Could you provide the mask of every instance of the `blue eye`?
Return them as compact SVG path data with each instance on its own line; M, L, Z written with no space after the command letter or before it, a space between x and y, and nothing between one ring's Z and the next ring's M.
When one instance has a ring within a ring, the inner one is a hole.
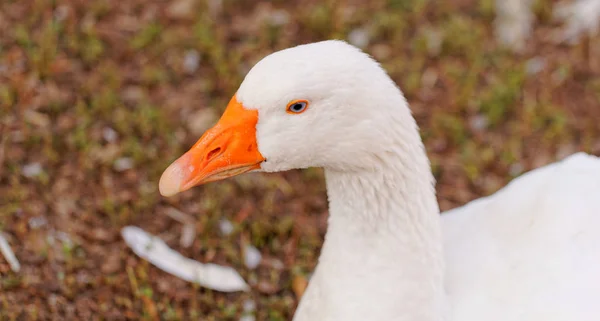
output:
M298 114L304 112L308 106L308 102L304 100L295 100L291 102L290 102L287 107L287 112L293 114Z

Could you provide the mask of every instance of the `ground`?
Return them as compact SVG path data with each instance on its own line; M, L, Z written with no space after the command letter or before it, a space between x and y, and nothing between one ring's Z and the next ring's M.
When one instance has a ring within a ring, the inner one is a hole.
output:
M551 35L560 27L552 18L551 1L538 0L534 5L535 28L522 53L514 53L499 46L493 36L494 6L493 0L414 1L306 1L84 0L3 0L0 7L0 228L22 264L21 272L13 273L4 259L0 257L0 320L240 320L250 301L256 302L255 320L289 320L315 264L326 228L327 205L322 171L314 169L276 174L250 174L196 188L171 199L160 197L157 189L159 174L215 121L251 66L269 52L298 44L332 38L350 39L378 59L406 94L419 124L435 174L440 205L443 211L495 192L514 177L580 150L600 155L600 43L597 36L573 46L553 43ZM250 293L222 294L179 280L135 256L125 245L118 231L126 225L136 225L163 238L172 248L193 259L235 267L252 286ZM196 235L190 247L179 241L185 225L172 218L173 208L185 214ZM242 253L247 244L258 248L264 257L256 270L245 267ZM233 231L225 236L220 225L225 219L233 224Z

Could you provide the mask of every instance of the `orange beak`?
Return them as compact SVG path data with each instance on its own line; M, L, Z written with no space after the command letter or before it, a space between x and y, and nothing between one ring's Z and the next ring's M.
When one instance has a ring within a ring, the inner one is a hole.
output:
M204 133L202 137L196 142L192 148L168 167L161 176L159 184L159 191L164 196L171 196L201 184L223 179L260 168L260 163L265 160L258 150L256 138L256 126L258 119L258 111L245 109L234 96L229 103L223 115L216 125Z

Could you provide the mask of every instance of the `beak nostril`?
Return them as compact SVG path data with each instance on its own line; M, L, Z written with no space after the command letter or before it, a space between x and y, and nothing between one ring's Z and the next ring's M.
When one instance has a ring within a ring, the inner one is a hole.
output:
M208 161L213 158L213 157L218 155L220 153L221 149L222 148L218 147L209 152L206 157L206 161Z

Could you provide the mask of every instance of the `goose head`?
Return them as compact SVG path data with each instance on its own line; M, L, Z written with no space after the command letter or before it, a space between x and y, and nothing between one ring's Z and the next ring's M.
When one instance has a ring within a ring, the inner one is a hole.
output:
M406 128L416 128L403 95L379 64L357 48L341 41L333 40L298 46L273 53L259 61L249 72L230 102L218 123L204 134L191 149L167 168L160 179L159 188L162 195L169 196L201 184L222 179L250 171L276 172L297 168L318 167L339 171L356 171L371 170L380 164L385 154L394 151L394 147L402 141L398 132Z

